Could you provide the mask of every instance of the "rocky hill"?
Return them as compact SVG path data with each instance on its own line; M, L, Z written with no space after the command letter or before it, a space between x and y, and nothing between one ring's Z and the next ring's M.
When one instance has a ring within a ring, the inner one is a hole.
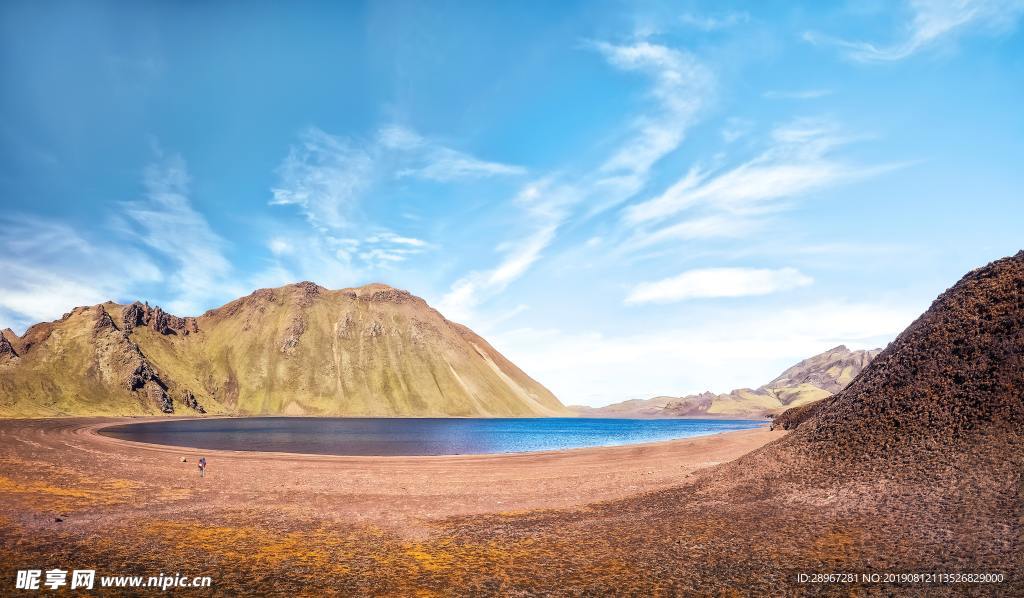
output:
M799 430L795 438L818 445L836 456L878 452L882 447L890 451L910 443L943 450L980 432L1009 425L1007 431L1020 436L1024 427L1024 250L1013 257L1002 259L971 272L933 302L932 307L907 328L845 391L802 409L787 411L779 420L786 428Z
M1010 582L990 591L1018 596L1024 588L1024 367L1024 255L1023 251L972 271L934 301L930 308L893 341L845 390L815 404L788 411L779 418L791 431L787 436L719 469L700 484L694 493L715 498L727 494L762 497L746 514L746 506L732 505L730 517L739 522L752 522L773 529L773 537L811 544L829 530L844 529L860 535L861 546L871 546L871 552L846 551L847 569L911 571L926 568L954 571L1000 571ZM799 519L810 514L826 518L817 530ZM766 518L765 504L792 507Z
M500 531L459 528L459 538L473 537L507 552L524 542L567 549L528 553L515 561L519 584L541 594L546 588L581 587L594 594L620 594L623 587L642 588L637 592L694 595L735 593L738 588L751 595L976 596L1024 596L1024 256L1023 252L968 273L884 350L846 389L812 406L789 433L741 458L694 473L689 483L574 510L502 518ZM818 583L800 580L800 573L851 572L850 578ZM977 584L955 573L993 573L1003 580ZM913 574L954 572L946 579Z
M841 345L804 360L786 370L772 381L756 389L737 389L725 394L716 394L709 392L681 397L661 396L648 399L635 399L598 408L572 407L582 415L593 417L744 417L757 418L780 413L788 408L813 403L843 389L880 353L881 349L853 351Z
M302 283L258 291L194 318L178 317L146 304L106 304L76 308L57 321L33 325L21 337L6 329L0 339L0 416L183 414L199 413L384 416L547 416L569 413L553 395L466 327L449 321L421 299L405 291L378 284L332 291L310 282Z

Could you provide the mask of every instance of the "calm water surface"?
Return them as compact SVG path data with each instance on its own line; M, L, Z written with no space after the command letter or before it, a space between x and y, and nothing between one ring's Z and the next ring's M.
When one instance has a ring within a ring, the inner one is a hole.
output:
M565 418L487 419L348 418L253 417L155 422L120 425L102 429L102 434L120 439L193 448L340 455L387 456L479 454L523 452L632 444L690 437L764 426L764 420L667 419L663 420Z

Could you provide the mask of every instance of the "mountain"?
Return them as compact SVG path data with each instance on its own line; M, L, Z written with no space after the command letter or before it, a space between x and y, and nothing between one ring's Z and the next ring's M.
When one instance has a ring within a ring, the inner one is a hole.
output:
M833 513L830 527L864 531L863 545L874 545L868 569L910 571L930 566L952 571L1002 571L1017 584L998 591L1019 596L1024 565L1024 285L1023 251L972 271L934 301L928 310L910 325L843 391L812 405L789 410L777 419L792 431L781 439L728 464L708 479L702 491L763 496L763 503L792 505L806 513ZM764 523L777 537L798 536L806 523L793 523L801 513L788 512ZM856 570L858 563L847 563L846 568Z
M180 414L201 413L378 416L545 416L570 414L566 408L548 391L465 326L451 322L411 293L380 284L331 291L308 281L273 289L262 289L194 318L178 317L138 302L126 305L112 303L76 308L57 321L32 325L21 337L6 329L0 342L0 415L11 416Z
M598 408L572 407L582 415L593 417L687 417L702 416L733 417L762 417L779 413L786 408L807 404L825 398L844 388L880 353L881 349L852 351L841 345L804 360L786 370L772 381L756 389L736 389L727 394L714 394L709 392L681 397L660 396L649 399L635 399Z
M523 574L512 582L541 594L545 588L583 587L595 594L613 594L625 587L638 588L637 593L695 595L742 593L753 595L977 595L1024 596L1024 251L968 273L880 353L847 388L815 404L786 435L739 458L700 470L677 486L563 512L507 518L500 530L485 536L484 523L459 527L459 532L504 555L522 545L567 547L563 550L525 551L514 563ZM801 572L851 572L848 579L808 583ZM957 579L960 572L992 572L997 583L969 583L985 577ZM531 585L540 571L560 572ZM953 572L952 577L927 576L933 572Z
M1009 426L1006 431L1019 437L1024 434L1024 250L1012 257L1005 258L971 272L935 300L929 310L912 323L845 391L819 402L783 413L777 423L788 429L796 429L803 442L817 444L838 456L864 452L876 453L883 447L891 451L910 442L944 450L983 431Z

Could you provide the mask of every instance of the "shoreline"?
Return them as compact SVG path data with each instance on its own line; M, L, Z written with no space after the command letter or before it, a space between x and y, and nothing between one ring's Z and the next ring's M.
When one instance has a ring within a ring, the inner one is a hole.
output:
M338 521L358 521L406 530L453 516L578 507L677 486L695 472L731 460L785 435L765 427L642 444L503 454L396 456L350 456L195 449L122 440L99 434L98 429L144 418L60 418L36 420L0 420L0 514L0 518L12 519L31 512L44 517L56 510L109 522L122 521L144 503L148 512L175 519L186 515L199 503L213 515L245 509L273 517L286 513L301 519L315 518ZM194 461L202 454L209 462L206 479L197 478Z
M578 451L632 447L651 447L663 444L769 428L769 422L764 422L757 426L746 430L734 430L697 434L685 437L645 442L527 451L487 453L468 453L433 455L340 455L275 451L216 449L168 444L151 443L124 439L104 434L100 431L112 427L157 422L186 421L214 419L237 419L275 417L320 419L315 417L303 416L218 416L210 418L190 417L176 417L168 418L139 416L127 422L120 421L108 422L84 426L82 431L101 438L130 446L134 445L160 449L174 449L180 451L203 451L210 454L218 453L235 456L252 454L279 457L329 457L373 459L414 458L504 457L559 454ZM369 419L447 419L445 418L365 418ZM712 418L670 418L674 419L693 419L705 421ZM61 420L67 418L38 418L41 422L50 419ZM756 420L720 420L724 421L758 421ZM489 419L520 419L518 418L485 418ZM610 418L578 418L582 419L612 419ZM8 420L0 419L0 426ZM362 418L342 418L346 419L364 419Z

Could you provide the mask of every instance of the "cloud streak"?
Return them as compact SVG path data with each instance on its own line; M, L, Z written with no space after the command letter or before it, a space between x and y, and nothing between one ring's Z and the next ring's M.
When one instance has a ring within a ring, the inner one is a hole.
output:
M817 45L830 45L840 48L848 59L860 62L890 62L902 60L920 51L934 47L944 41L953 39L972 30L993 33L1001 33L1013 28L1024 9L1024 0L911 0L908 4L913 16L904 27L904 39L889 45L879 45L863 41L852 41L811 31L805 32L802 37L805 41Z
M691 55L683 51L644 41L630 45L618 45L602 42L592 43L611 66L623 71L645 74L651 81L647 94L654 109L634 117L620 145L594 169L577 177L551 175L528 183L513 200L531 224L531 231L499 247L504 257L492 269L475 271L458 279L440 301L441 310L463 321L475 321L474 310L481 304L505 290L508 285L525 274L541 257L544 251L555 239L559 229L583 208L584 217L592 216L622 203L637 193L646 184L651 170L659 160L679 147L688 128L693 125L714 88L714 77L708 69Z
M384 192L398 180L415 179L444 184L494 177L524 175L527 171L523 167L480 159L423 136L411 128L391 124L381 127L369 140L333 135L315 127L304 130L277 169L278 182L271 190L270 206L296 206L316 233L317 239L284 239L278 234L267 242L277 261L273 266L275 273L287 272L291 268L280 261L289 256L296 262L307 262L306 257L295 255L294 247L302 247L304 252L326 257L332 271L342 267L349 272L341 278L351 279L364 268L388 269L432 248L428 241L389 230L381 230L367 217L364 202L374 194ZM366 228L378 230L364 237L359 236L358 231ZM297 264L304 271L310 268Z
M590 214L606 210L628 199L640 190L646 182L650 169L663 157L679 147L687 131L696 121L701 110L711 98L716 81L710 70L693 56L684 51L644 41L631 45L617 45L601 42L594 44L611 65L621 70L644 73L652 79L652 85L648 93L657 109L634 117L629 137L587 180L594 181L588 185L593 201Z
M770 147L754 158L734 167L714 172L695 167L657 196L634 204L623 210L623 222L636 230L627 245L629 249L641 248L668 240L735 236L736 232L757 228L767 216L787 207L785 202L824 188L876 175L900 166L896 164L864 166L843 161L834 156L835 150L857 140L843 134L833 122L811 119L799 119L772 131Z
M20 330L35 322L55 319L75 306L96 304L107 300L124 298L126 293L141 284L160 281L162 272L146 255L131 249L88 240L72 227L59 222L10 215L0 218L0 226L6 232L0 239L0 279L4 288L0 295L0 327L10 327Z
M188 196L190 179L185 161L182 157L174 154L148 166L143 176L144 199L124 203L125 231L160 255L173 266L165 280L175 296L167 306L172 311L184 314L194 314L204 309L210 300L231 298L232 293L244 290L231 284L232 266L224 254L225 242L211 229L204 216L194 209Z
M706 268L689 270L678 275L653 282L641 283L630 292L625 301L626 304L671 303L690 299L736 297L765 295L798 288L812 284L813 279L793 268L777 269L737 268Z
M342 229L352 226L359 218L358 212L361 202L369 192L390 180L410 177L445 183L462 180L526 174L526 170L518 166L483 160L428 139L411 129L397 125L383 126L370 141L333 135L315 127L308 128L300 134L298 143L289 148L288 154L277 169L278 183L271 191L270 205L294 205L300 209L311 225L318 229Z
M566 206L572 202L573 190L560 187L553 187L549 181L540 181L526 186L514 200L528 216L532 224L532 231L510 242L505 242L496 249L504 256L492 269L474 271L458 279L441 299L439 309L453 319L463 322L475 321L475 309L487 300L499 294L528 271L530 267L540 259L543 252L555 238L556 232L566 215Z

